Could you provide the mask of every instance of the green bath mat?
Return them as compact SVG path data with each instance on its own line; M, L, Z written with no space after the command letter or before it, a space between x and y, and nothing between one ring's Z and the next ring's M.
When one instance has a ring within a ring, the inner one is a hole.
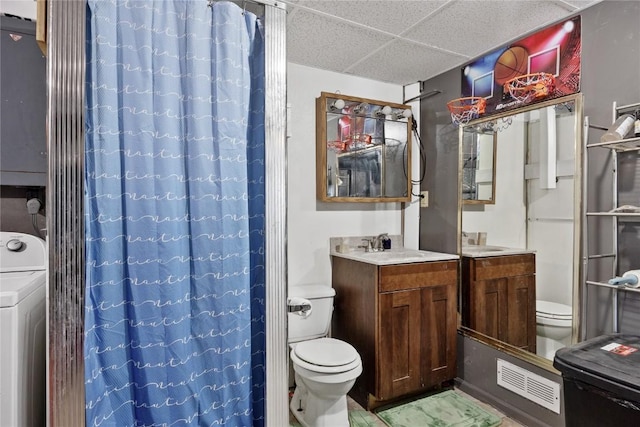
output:
M484 410L473 402L463 397L451 389L431 396L378 412L377 416L389 426L394 427L493 427L501 424L501 418Z

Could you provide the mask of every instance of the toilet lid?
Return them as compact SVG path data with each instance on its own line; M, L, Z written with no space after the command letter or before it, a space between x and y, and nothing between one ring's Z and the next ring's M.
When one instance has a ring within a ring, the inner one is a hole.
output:
M571 320L572 316L572 309L570 306L563 304L546 301L542 300L538 300L536 303L536 315L540 317L544 317L563 320Z
M300 342L295 347L294 352L300 359L308 363L319 366L326 366L335 367L349 364L355 361L359 356L355 348L346 342L331 338L321 338L318 339Z

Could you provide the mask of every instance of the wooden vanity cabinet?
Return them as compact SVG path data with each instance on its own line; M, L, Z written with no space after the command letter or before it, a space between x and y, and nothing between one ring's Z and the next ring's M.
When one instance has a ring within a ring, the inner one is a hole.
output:
M462 323L473 330L531 352L536 353L536 324L535 259L533 254L482 257L462 257Z
M349 394L365 408L371 409L392 399L426 390L456 377L456 345L457 323L456 306L458 261L440 261L380 266L338 257L332 257L332 284L336 291L336 296L332 327L332 336L352 344L358 350L363 362L363 371Z

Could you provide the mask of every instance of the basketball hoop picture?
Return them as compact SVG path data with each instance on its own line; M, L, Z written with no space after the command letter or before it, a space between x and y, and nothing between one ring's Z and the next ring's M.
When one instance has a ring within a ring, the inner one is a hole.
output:
M453 124L457 126L464 125L470 121L477 118L482 114L484 114L486 106L486 102L484 98L480 97L464 97L451 100L446 104L450 112Z
M581 16L576 16L548 27L492 51L461 67L461 97L482 97L485 101L485 108L483 113L484 117L507 110L516 109L524 105L580 92L581 70ZM469 120L462 116L453 121L462 121ZM453 115L461 113L453 111Z
M555 78L552 74L540 72L542 73L536 73L528 74L516 77L509 80L504 83L504 93L508 92L512 98L522 103L527 103L544 98L552 94L555 88Z

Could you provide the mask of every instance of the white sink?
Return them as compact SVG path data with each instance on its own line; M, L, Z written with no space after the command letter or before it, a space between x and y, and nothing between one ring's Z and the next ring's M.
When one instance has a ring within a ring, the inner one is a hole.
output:
M339 253L333 253L333 255L378 265L385 265L411 263L415 262L438 261L456 259L460 258L457 255L426 251L407 249L402 248L400 249L394 249L385 251L373 252L356 251L343 254Z
M501 252L506 250L503 248L494 247L482 246L465 246L463 249L463 253L466 252L476 253L481 252Z
M511 255L531 253L534 253L535 251L525 249L521 249L497 246L486 246L466 245L462 247L462 255L470 257L483 257L490 256Z
M383 260L400 260L408 258L429 258L432 256L431 253L425 251L409 250L401 250L399 251L391 251L369 252L365 252L360 255L366 258L376 259Z

